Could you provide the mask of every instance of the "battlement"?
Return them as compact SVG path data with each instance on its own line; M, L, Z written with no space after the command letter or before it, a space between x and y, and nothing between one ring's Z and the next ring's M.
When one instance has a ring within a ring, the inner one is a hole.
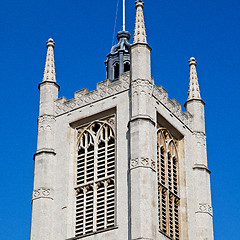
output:
M55 102L55 112L57 116L70 112L76 109L93 103L101 100L108 97L113 96L129 89L130 83L130 72L126 72L121 74L118 81L112 81L108 79L101 82L97 83L97 87L94 91L90 91L86 88L79 90L74 93L74 98L68 100L64 97L59 98ZM191 128L192 116L189 112L185 111L185 112L182 111L181 104L175 99L170 99L168 96L168 92L161 86L157 86L153 84L152 92L152 96L160 103L166 108L177 118L185 125Z
M74 93L74 98L68 100L64 97L60 98L56 100L56 106L55 111L56 115L60 115L74 110L76 109L98 101L108 97L113 96L129 89L130 79L130 77L129 72L124 72L126 73L121 74L119 80L117 81L112 81L108 79L107 79L101 82L97 83L97 87L96 90L90 91L86 88L79 90Z
M153 97L154 97L166 108L176 117L182 122L186 125L191 128L192 119L192 115L188 112L187 111L183 112L181 106L181 104L175 99L171 99L168 97L168 93L165 88L161 87L163 86L158 86L154 85L153 90Z

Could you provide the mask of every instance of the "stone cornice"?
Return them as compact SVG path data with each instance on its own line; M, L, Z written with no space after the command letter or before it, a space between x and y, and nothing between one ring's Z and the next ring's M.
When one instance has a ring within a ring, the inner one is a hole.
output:
M33 155L33 159L34 161L36 156L44 153L56 155L56 153L54 149L48 148L44 148L37 150L37 152Z
M202 99L198 99L192 98L194 99L187 100L184 105L185 108L186 106L189 102L195 102L193 101L197 102L201 102L204 106L206 104Z
M194 170L199 170L208 172L210 175L211 171L207 168L207 166L203 164L194 164L193 169Z
M38 88L40 91L40 87L43 85L50 83L54 85L58 88L59 91L60 87L56 82L50 81L45 81L40 83L39 82Z
M133 116L129 122L128 126L131 122L132 122L140 120L146 120L150 122L155 126L156 124L152 118L148 115L135 115L137 116Z
M152 50L152 48L147 44L149 43L133 43L130 48L131 49L135 48L139 46L146 46L151 52Z

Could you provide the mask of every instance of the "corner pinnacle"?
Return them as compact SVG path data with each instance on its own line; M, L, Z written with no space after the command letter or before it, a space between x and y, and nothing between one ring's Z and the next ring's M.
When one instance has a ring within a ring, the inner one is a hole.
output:
M189 78L189 84L188 97L187 101L194 99L199 99L201 100L199 85L198 80L196 68L197 62L194 57L191 57L189 61L188 60L190 69Z
M56 78L55 67L54 53L53 48L54 50L55 43L52 38L49 38L47 42L46 41L47 47L47 53L46 58L44 71L43 78L43 82L45 81L49 81L56 82Z
M146 35L146 31L144 19L143 10L144 6L144 2L142 0L138 0L134 3L136 4L135 8L136 8L135 28L134 30L133 43L147 43Z

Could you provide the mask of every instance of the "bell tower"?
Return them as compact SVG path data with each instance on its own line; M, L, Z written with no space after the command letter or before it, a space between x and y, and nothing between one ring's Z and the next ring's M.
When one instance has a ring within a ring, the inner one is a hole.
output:
M43 79L39 86L40 95L39 100L38 133L37 149L34 158L35 163L32 205L31 240L131 240L214 240L213 235L210 174L207 163L207 155L205 125L205 104L201 98L195 58L190 58L189 89L184 111L177 99L170 99L166 90L161 86L156 86L151 71L151 48L148 44L144 16L144 4L142 0L135 1L136 15L133 43L130 43L130 33L125 30L125 16L123 22L123 30L117 33L118 43L112 47L105 63L107 76L104 81L99 80L95 90L81 89L75 92L73 98L58 97L59 86L56 81L54 54L55 42L50 38L47 42L47 53Z

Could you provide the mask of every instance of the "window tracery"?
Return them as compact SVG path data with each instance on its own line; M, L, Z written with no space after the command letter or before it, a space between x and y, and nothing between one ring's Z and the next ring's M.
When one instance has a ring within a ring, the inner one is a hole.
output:
M167 129L160 127L157 132L157 164L158 186L158 210L159 230L164 234L174 240L180 240L179 225L179 205L180 201L178 183L178 161L177 146L178 142L170 133Z
M87 126L78 129L77 160L77 175L76 184L77 182L76 191L76 224L75 233L76 237L107 229L115 225L115 140L114 117L110 117L104 121L96 121Z

